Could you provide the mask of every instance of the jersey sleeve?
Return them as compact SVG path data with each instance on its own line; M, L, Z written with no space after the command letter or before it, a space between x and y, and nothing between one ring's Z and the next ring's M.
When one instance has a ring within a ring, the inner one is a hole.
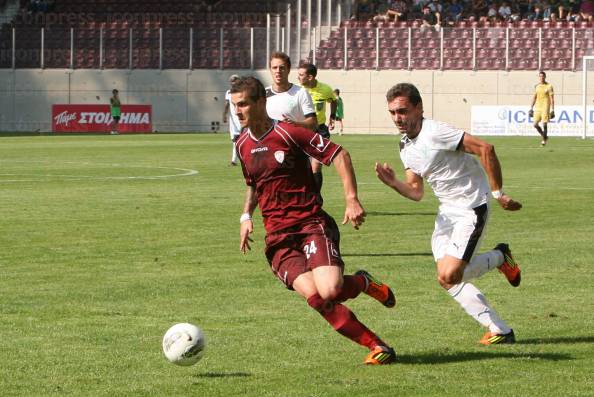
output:
M331 164L334 158L342 148L341 146L334 143L328 139L324 138L319 134L306 128L290 125L286 123L282 123L279 126L290 140L304 152L309 156L317 160L328 167Z
M306 90L302 88L299 92L299 103L305 118L313 116L317 115L316 114L316 112L314 108L313 101L310 95Z
M438 123L437 127L432 137L432 144L435 149L453 151L457 150L464 135L464 131L453 127L453 126L443 123Z

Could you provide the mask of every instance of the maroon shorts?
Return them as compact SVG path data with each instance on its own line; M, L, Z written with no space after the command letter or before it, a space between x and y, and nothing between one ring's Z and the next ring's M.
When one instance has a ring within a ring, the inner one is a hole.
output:
M266 255L272 271L277 277L288 289L292 289L293 282L300 275L320 266L337 266L344 270L344 263L341 258L339 249L340 235L338 227L333 218L325 213L320 217L266 236Z

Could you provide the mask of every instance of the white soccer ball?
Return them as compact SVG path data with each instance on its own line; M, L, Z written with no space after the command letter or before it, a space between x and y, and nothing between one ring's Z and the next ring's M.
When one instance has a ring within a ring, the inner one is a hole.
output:
M165 357L174 364L182 366L189 366L194 364L202 358L206 345L206 341L203 332L195 325L187 323L178 323L169 328L163 337L162 346Z

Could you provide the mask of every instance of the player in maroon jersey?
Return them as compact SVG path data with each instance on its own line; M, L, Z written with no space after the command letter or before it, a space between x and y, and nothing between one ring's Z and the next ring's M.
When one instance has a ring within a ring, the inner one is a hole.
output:
M308 305L320 313L339 333L370 350L364 363L374 365L389 364L395 360L394 350L360 322L352 312L341 303L364 292L388 307L396 305L394 295L388 286L376 280L364 269L352 275L343 275L344 264L341 258L339 247L340 233L334 219L322 210L322 201L315 184L309 158L312 157L326 165L334 164L343 184L346 201L346 207L343 224L350 222L356 229L364 222L365 212L358 199L356 181L350 157L346 150L308 129L268 118L266 107L266 92L260 81L252 77L242 77L231 86L231 98L243 130L237 142L237 149L247 186L244 212L240 219L240 250L245 253L249 250L253 228L251 217L256 205L260 207L266 231L266 255L273 272L288 289L294 290L307 300Z

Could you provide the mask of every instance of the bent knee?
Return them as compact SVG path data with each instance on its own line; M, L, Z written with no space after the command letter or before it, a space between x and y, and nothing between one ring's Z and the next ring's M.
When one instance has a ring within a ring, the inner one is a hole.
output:
M324 288L320 288L318 292L319 294L323 299L332 301L333 300L339 295L340 291L340 287L338 286L328 286Z
M462 275L457 272L448 272L443 274L439 274L437 279L440 285L445 289L449 289L454 285L459 284L462 280Z

